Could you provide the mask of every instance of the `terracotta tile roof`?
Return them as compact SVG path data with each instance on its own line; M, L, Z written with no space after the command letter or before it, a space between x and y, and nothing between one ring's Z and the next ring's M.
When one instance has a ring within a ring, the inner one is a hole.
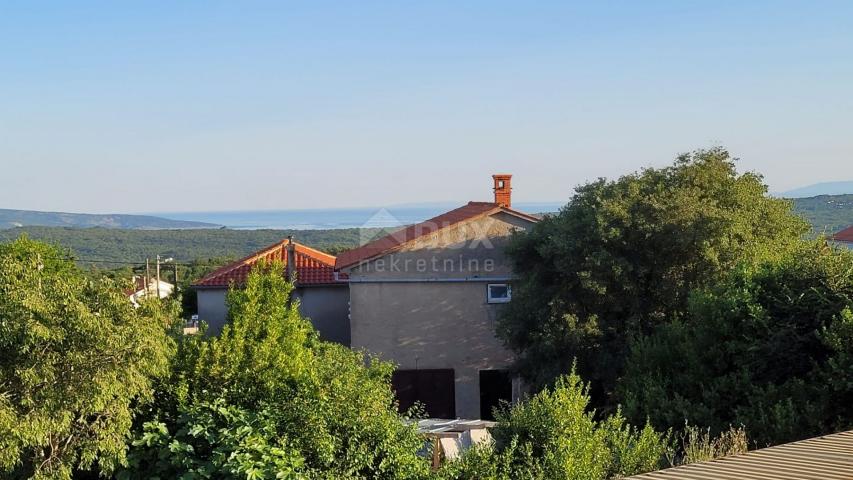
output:
M833 239L837 241L853 243L853 226L852 226L840 231L834 235L833 234Z
M502 211L535 222L539 220L538 218L491 202L470 202L463 206L447 212L418 224L412 225L368 243L360 247L341 253L337 258L335 268L340 269L349 267L372 258L389 253L416 239L462 222Z
M853 431L848 431L757 450L743 454L661 470L627 478L642 480L710 480L737 479L741 480L832 479L853 479Z
M287 240L283 240L237 261L219 268L194 283L193 287L229 287L233 281L237 286L243 285L252 267L262 260L287 262ZM294 253L297 277L297 285L303 286L337 284L346 283L346 275L334 272L335 257L298 243L294 242Z

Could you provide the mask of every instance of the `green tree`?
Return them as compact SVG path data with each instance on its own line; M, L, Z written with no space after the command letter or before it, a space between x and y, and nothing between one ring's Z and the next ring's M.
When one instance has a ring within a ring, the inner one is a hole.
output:
M546 384L567 371L575 357L583 377L591 381L596 405L615 406L612 396L618 378L622 375L630 338L650 333L658 325L679 317L686 309L689 293L695 288L715 283L724 273L743 260L783 254L809 229L804 221L791 213L790 202L769 197L760 176L752 173L738 174L733 160L725 150L716 148L680 156L671 167L657 169L651 168L609 182L603 179L579 187L574 197L557 215L546 217L527 234L517 236L508 249L518 280L514 283L513 298L500 321L497 332L518 355L517 369L536 386Z
M736 269L722 284L694 293L688 313L682 320L661 327L654 333L637 341L633 346L621 389L628 418L649 418L658 427L683 425L686 419L692 423L711 427L712 433L725 430L730 425L744 425L751 438L761 445L785 442L853 427L853 252L830 248L824 241L808 242L785 258Z
M197 431L202 418L192 412L197 404L249 412L263 420L264 428L252 430L262 433L264 446L287 449L287 475L334 479L345 478L408 479L426 477L429 472L428 461L416 455L423 443L415 428L397 413L395 400L390 385L391 365L338 345L321 341L308 320L299 315L297 302L290 301L291 285L285 281L280 262L256 267L247 279L245 288L228 292L230 319L219 337L193 337L181 341L170 381L165 382L151 421L140 434L131 455L132 460L168 457L168 462L153 465L144 460L139 464L148 467L128 472L130 478L146 478L155 473L165 477L174 471L175 458L164 452L162 439L166 438L193 445L180 431ZM235 449L235 439L223 438L201 448L181 452L179 462L206 465L215 462L220 473L233 472L234 465L227 465L212 458L213 453ZM138 441L165 428L166 433L155 442ZM273 471L257 471L257 478L274 478Z
M171 322L168 314L152 304L135 310L114 282L107 280L92 282L69 260L65 251L23 238L0 246L0 470L5 478L70 478L74 469L88 470L96 466L107 474L124 461L126 435L130 428L136 405L151 398L152 378L167 373L168 360L174 346L165 333Z

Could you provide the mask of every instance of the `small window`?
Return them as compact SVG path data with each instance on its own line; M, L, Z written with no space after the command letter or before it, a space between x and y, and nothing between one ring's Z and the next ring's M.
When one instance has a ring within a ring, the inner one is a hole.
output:
M504 185L504 180L499 180L498 183L498 188L502 189L503 187L504 189L505 183Z
M489 284L487 288L487 297L488 303L506 303L510 301L511 297L511 287L507 284Z

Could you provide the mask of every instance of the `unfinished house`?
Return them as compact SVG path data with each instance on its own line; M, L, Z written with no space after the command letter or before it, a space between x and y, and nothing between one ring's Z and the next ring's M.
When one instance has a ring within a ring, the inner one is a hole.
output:
M471 202L461 207L338 255L335 268L349 277L351 346L355 349L365 349L397 364L393 385L403 410L417 401L425 405L429 416L437 418L492 418L492 410L501 400L512 401L520 395L520 382L510 376L508 369L514 357L495 336L496 319L503 305L511 301L513 272L504 251L512 232L528 230L539 219L511 208L511 175L493 175L494 202Z
M210 334L219 334L228 317L226 297L229 287L240 288L244 283L251 269L261 261L281 261L285 266L284 276L295 276L293 297L299 300L301 314L309 318L322 339L350 346L350 330L348 316L348 290L345 276L341 276L334 271L335 257L325 253L286 239L212 272L191 285L197 291L199 320L207 322Z

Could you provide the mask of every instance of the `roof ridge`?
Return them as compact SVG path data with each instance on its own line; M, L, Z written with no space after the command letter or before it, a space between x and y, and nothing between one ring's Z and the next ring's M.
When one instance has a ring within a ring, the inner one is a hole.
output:
M329 264L333 266L336 260L336 256L330 254L308 246L294 241L295 249L298 253L301 250L309 252L307 253L302 253L310 257L317 259L317 257L323 257L323 260L326 260Z
M245 266L249 266L261 259L261 258L266 257L287 246L289 239L282 239L247 256L218 268L192 283L195 285L201 285L222 276L225 276ZM294 249L298 255L303 256L312 260L318 264L315 268L320 268L324 267L333 268L336 259L334 256L294 241ZM286 263L286 256L284 256L284 262Z
M201 283L205 281L219 276L248 264L255 260L272 252L274 249L282 247L287 240L286 239L277 242L261 249L245 257L222 266L206 275L194 283Z
M848 226L833 234L830 238L836 241L847 242L853 242L853 225Z

